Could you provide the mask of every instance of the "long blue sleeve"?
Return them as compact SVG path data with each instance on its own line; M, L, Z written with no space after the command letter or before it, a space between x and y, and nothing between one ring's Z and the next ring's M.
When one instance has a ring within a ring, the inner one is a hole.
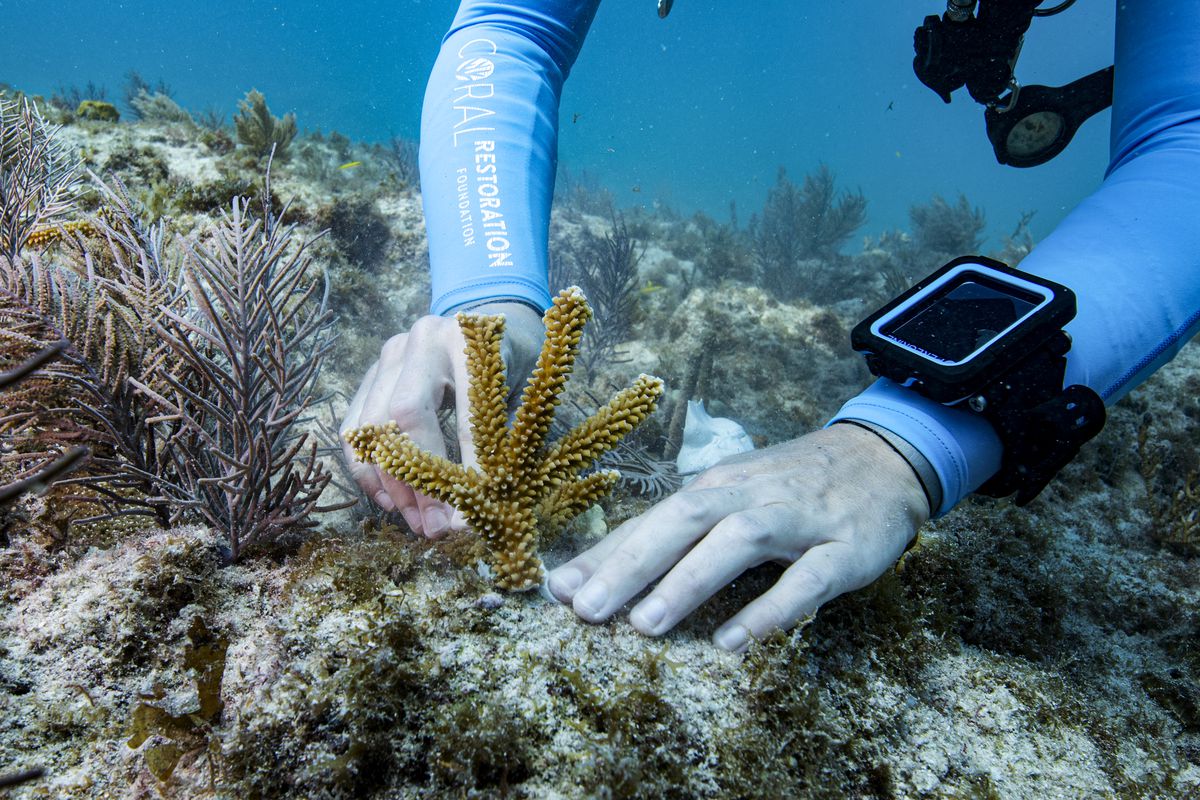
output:
M1200 327L1200 46L1200 3L1118 3L1118 7L1110 165L1100 188L1085 200L1020 264L1023 269L1069 286L1077 295L1078 315L1067 327L1074 344L1068 356L1066 383L1088 385L1111 405L1172 357ZM834 419L860 419L883 426L909 441L929 459L943 483L943 514L999 468L1001 445L990 426L972 414L939 406L885 380L845 404Z
M556 166L558 107L563 84L585 37L600 0L513 0L509 2L464 1L442 45L427 87L422 115L420 171L432 273L432 314L444 314L485 300L519 300L544 309L550 304L547 274L548 229Z

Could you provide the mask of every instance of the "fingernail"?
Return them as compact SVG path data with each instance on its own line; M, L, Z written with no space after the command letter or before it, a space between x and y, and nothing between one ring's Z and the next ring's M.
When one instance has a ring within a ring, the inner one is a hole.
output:
M448 526L449 518L445 511L439 507L431 507L426 510L423 516L426 536L434 536L443 532Z
M574 567L562 567L551 572L547 579L547 586L558 600L565 603L570 602L575 594L583 583L583 576L581 571Z
M736 651L740 649L748 642L749 636L747 629L740 625L734 624L719 629L714 635L714 643L720 648L731 651Z
M601 581L594 579L587 583L574 599L574 607L586 617L598 617L607 603L609 595L608 587Z
M386 511L392 511L396 508L394 503L386 491L381 490L374 495L374 499L377 504Z
M636 629L647 635L657 635L659 626L665 616L667 609L666 603L660 597L650 597L634 608L630 615L630 621Z

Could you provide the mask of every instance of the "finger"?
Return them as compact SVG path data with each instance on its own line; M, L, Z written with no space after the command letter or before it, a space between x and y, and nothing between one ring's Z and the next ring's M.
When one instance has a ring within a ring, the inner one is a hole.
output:
M356 427L368 424L383 425L390 421L389 410L393 392L404 366L408 346L409 334L402 333L389 338L382 347L380 357L369 373L370 381L365 380L351 403L347 413L349 419L353 413Z
M597 546L594 559L585 560L574 566L586 579L572 598L573 609L585 620L598 622L608 618L631 598L677 563L692 546L722 519L747 508L746 493L740 485L680 492L664 501L633 522L633 530L623 532L618 544L606 547Z
M348 407L342 427L342 432L368 424L384 425L388 420L387 405L396 376L395 372L406 346L407 334L402 333L390 338L383 346L380 358L372 365ZM400 509L411 526L410 512L405 514L404 509L408 507L415 509L415 501L400 490L389 491L386 483L391 479L373 464L352 465L352 473L366 495L387 512ZM343 445L345 451L354 457L347 444Z
M376 380L380 364L377 359L368 370L351 400L344 414L339 433L343 435L348 431L359 426L362 409L366 396Z
M859 586L852 547L844 542L829 542L811 548L786 570L773 587L750 603L716 631L713 637L715 645L728 650L743 650L752 639L760 640L779 630L787 630L815 612L824 602Z
M455 387L456 414L458 407L458 394L467 392L470 381L465 369L465 343L459 325L452 320L425 318L414 326L404 354L402 374L393 390L389 414L416 444L435 456L446 458L447 452L438 413L449 390ZM413 529L429 538L438 538L450 531L455 510L450 505L418 491L413 491L421 522ZM458 416L458 428L470 427L466 416Z
M704 602L747 570L771 560L784 559L794 562L804 548L797 546L796 528L803 527L796 513L781 503L757 507L727 517L719 523L665 575L652 592L631 610L630 621L636 629L647 635L659 635L668 631Z
M569 604L587 579L592 576L604 558L638 530L644 514L628 520L606 536L599 542L568 561L551 570L547 576L547 587L559 602Z
M379 471L374 465L360 461L344 437L347 432L356 428L363 424L361 420L365 399L371 391L376 381L379 369L379 361L376 361L368 370L345 412L339 430L343 455L352 477L366 495L379 503L379 494L390 504L384 506L385 510L392 510L391 502L383 491Z
M724 516L748 507L779 502L788 499L773 492L762 492L761 483L753 480L740 470L713 477L710 469L694 481L688 487L620 526L600 542L552 571L547 577L547 587L561 603L569 603L602 563L621 547L625 541L646 528L659 531L675 527L690 520L692 525L707 531Z
M364 423L394 421L418 446L437 456L445 457L445 448L436 413L447 384L444 348L436 345L437 332L429 330L438 323L416 324L410 334L393 337L384 347L379 376L393 375L390 387L385 377L376 380L376 387L365 400L362 413ZM387 474L381 474L381 489L401 512L414 532L431 537L439 536L448 530L451 510L447 505L418 492Z

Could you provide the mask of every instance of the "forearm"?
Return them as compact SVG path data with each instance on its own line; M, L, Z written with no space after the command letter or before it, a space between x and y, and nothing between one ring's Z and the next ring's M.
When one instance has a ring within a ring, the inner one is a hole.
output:
M1168 360L1196 332L1200 318L1200 196L1200 56L1193 44L1200 33L1200 6L1190 4L1167 18L1144 4L1122 4L1118 16L1111 164L1102 186L1075 209L1020 265L1022 269L1064 284L1077 294L1078 314L1067 328L1072 337L1065 383L1087 385L1112 404ZM836 418L862 419L885 427L911 442L933 465L943 484L942 514L989 478L999 467L1002 446L985 421L969 413L942 407L883 380L845 405Z
M422 117L420 169L432 273L432 314L445 314L486 300L506 299L546 308L550 301L546 262L550 210L556 166L558 107L563 86L600 0L514 0L510 2L464 1L444 42L428 83Z

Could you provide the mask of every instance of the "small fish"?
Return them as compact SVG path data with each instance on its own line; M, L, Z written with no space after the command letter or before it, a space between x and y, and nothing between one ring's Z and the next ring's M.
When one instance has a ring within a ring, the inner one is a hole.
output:
M890 101L885 111L889 111L893 110L894 105L894 101Z
M655 283L653 280L648 280L644 286L640 290L640 294L649 295L665 289L666 287Z
M574 124L578 122L582 115L582 114L577 112L572 114L572 123Z
M640 185L635 185L631 187L631 191L635 193L641 193L642 189L641 189Z
M357 160L355 161L351 161L341 165L337 168L340 170L345 170L354 168L359 166L363 163Z
M657 10L659 18L664 19L668 16L673 6L674 0L658 0L657 6Z

